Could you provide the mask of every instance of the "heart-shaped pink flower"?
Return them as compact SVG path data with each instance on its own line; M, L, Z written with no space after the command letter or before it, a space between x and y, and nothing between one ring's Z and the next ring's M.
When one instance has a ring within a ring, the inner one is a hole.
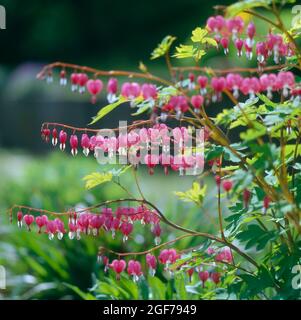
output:
M92 95L96 95L100 93L103 87L103 82L99 79L93 80L91 79L87 82L86 87L87 85L87 89Z

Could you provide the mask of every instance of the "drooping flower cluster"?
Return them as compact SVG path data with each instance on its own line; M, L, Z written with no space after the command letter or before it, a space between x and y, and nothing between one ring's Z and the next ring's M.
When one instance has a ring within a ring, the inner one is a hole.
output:
M268 98L272 99L274 93L280 94L285 98L297 98L301 100L299 84L295 80L294 73L282 71L278 73L265 73L258 77L252 76L244 77L237 73L230 72L222 76L214 76L209 78L205 75L196 75L192 72L188 74L187 79L180 73L180 80L176 86L192 94L189 96L180 91L175 95L171 95L168 99L164 98L160 98L159 89L156 85L148 83L140 84L136 82L124 82L119 90L118 80L115 78L109 78L106 87L108 103L113 103L123 98L130 102L131 107L139 106L139 103L147 103L148 107L154 115L160 115L160 122L165 122L169 116L174 116L179 120L189 111L193 110L196 114L200 113L203 107L222 100L223 93L231 92L237 100L240 96L254 98L257 93L266 93ZM91 95L91 102L95 103L98 95L103 91L104 85L103 81L97 78L97 73L91 80L86 73L77 73L73 72L70 77L71 87L72 91L77 91L81 93L88 91ZM287 47L285 46L281 37L277 35L269 34L266 42L258 42L256 45L256 54L262 67L268 57L273 51L275 59L283 54L288 55L281 48ZM209 24L209 30L218 30L219 34L236 35L240 33L240 19L230 19L231 23L224 23L222 30L218 27L214 27L214 23L220 24L220 18L214 18ZM240 39L235 39L235 44L239 50L240 56L243 44L245 42L246 52L247 56L251 56L254 44L253 27L252 22L248 28L248 37L244 42ZM67 75L64 68L60 74L61 79L60 82L63 86L67 84ZM228 50L229 41L228 38L221 38L220 43ZM52 82L52 71L49 71L46 78L48 82ZM252 44L251 51L248 49L248 44ZM226 27L227 32L220 32ZM74 139L74 145L79 143ZM51 81L47 78L51 77Z
M136 166L140 163L148 165L150 175L154 173L154 169L157 165L161 165L164 169L165 174L168 174L169 170L177 171L181 174L188 169L192 169L196 171L203 168L204 162L202 154L194 153L186 154L185 152L189 150L191 151L193 146L198 144L201 146L209 137L208 130L199 130L196 134L195 140L186 127L176 127L170 130L165 124L158 124L148 128L133 129L128 132L120 132L117 137L113 132L103 135L101 129L98 134L90 136L84 132L79 139L74 129L69 138L69 143L72 155L77 155L79 147L87 157L92 151L97 159L101 156L112 158L117 155L132 164ZM68 140L68 133L62 128L58 134L56 127L50 129L52 124L47 124L42 127L41 132L42 138L47 142L51 141L54 146L59 145L61 150L64 151ZM175 152L171 156L171 150Z
M295 94L294 89L296 88L296 84L294 74L291 72L282 71L277 74L271 73L267 73L263 74L259 77L244 77L237 73L229 73L225 76L209 78L203 75L198 76L196 79L197 84L193 87L199 89L201 95L196 95L191 98L191 103L196 112L205 104L212 102L220 101L222 97L222 93L226 90L230 91L236 99L242 94L245 96L248 95L252 98L258 93L267 93L267 95L271 100L273 97L273 93L277 93L281 94L286 98L291 95ZM191 74L187 77L192 78Z
M163 270L170 276L172 276L175 270L187 270L190 280L195 271L196 272L204 287L206 281L210 279L216 284L220 283L221 273L216 270L214 266L210 267L201 265L189 268L186 262L177 266L172 266L183 256L175 250L171 248L172 249L164 249L159 253L158 257L150 253L145 254L145 263L150 275L154 276L158 267L158 263L163 265ZM132 277L135 282L139 280L143 275L142 265L139 261L130 259L128 263L123 259L115 259L110 263L108 257L101 252L98 259L104 266L105 273L109 269L113 270L116 275L116 279L119 280L123 271L126 271ZM215 249L210 246L206 254L212 257L216 262L229 264L233 264L233 257L230 248L226 247L219 249Z
M115 238L116 232L120 232L123 236L123 241L126 241L133 231L135 222L139 221L143 225L151 225L151 231L155 237L154 240L155 244L159 244L161 240L160 237L162 231L160 225L160 218L156 211L148 209L144 206L137 207L119 207L114 211L110 208L103 208L100 213L82 212L70 212L68 224L59 218L49 219L47 215L40 215L35 217L31 214L25 214L24 216L22 211L17 211L17 216L18 226L22 228L23 222L30 232L34 223L38 228L38 233L46 233L51 241L56 236L60 241L63 237L67 232L70 239L80 239L82 234L98 236L101 230L112 233L112 237Z
M222 16L218 16L210 17L207 21L207 28L210 32L215 33L215 39L219 45L223 48L225 54L229 54L229 46L232 39L234 45L237 51L237 56L241 58L244 48L246 57L251 60L253 56L253 52L256 51L257 60L260 66L264 66L270 56L273 56L274 61L277 65L281 60L291 56L294 54L294 49L290 43L285 43L282 35L270 33L266 35L265 41L260 41L256 43L255 39L256 33L256 28L253 22L250 22L246 27L242 18L238 16L230 19L226 19Z
M157 98L158 91L156 86L152 84L145 83L141 85L135 82L126 82L122 84L119 97L118 92L119 87L117 78L110 78L107 83L106 88L107 95L107 99L109 103L113 103L118 100L121 96L131 101L135 99L140 96L143 97L144 100L152 102ZM71 88L72 92L78 92L82 94L87 91L91 96L91 101L94 105L97 100L97 96L101 93L104 87L104 84L102 80L97 78L97 74L94 75L94 78L90 78L86 73L79 73L73 72L70 77ZM68 83L66 71L63 69L60 73L60 84L65 87ZM47 83L53 83L53 78L52 71L49 71L46 77Z

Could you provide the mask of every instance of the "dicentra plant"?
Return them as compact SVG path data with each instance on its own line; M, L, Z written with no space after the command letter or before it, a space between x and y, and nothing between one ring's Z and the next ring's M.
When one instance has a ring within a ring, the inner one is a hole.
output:
M79 128L59 123L44 123L41 130L42 138L64 151L68 145L74 157L80 148L86 157L92 153L100 161L115 162L118 156L120 168L91 174L85 178L89 189L106 182L118 184L128 195L123 199L112 199L81 210L71 209L60 213L16 204L9 210L11 219L28 228L60 239L66 234L72 239L79 239L83 236L101 237L104 232L115 234L121 233L124 241L135 241L131 238L137 223L145 224L154 237L154 245L141 252L118 252L100 246L98 256L107 272L116 272L116 278L120 279L125 271L137 281L149 271L149 276L154 276L159 265L163 265L164 271L169 278L185 274L187 285L192 276L200 278L199 286L204 298L213 298L221 287L231 298L254 299L296 299L300 296L295 266L300 265L301 229L301 166L300 161L301 87L298 81L301 68L301 52L298 44L301 22L295 19L292 28L286 28L281 15L285 1L239 1L228 7L216 7L217 15L208 18L206 28L196 27L188 44L182 44L173 49L176 37L166 36L151 55L151 59L165 58L167 69L166 78L157 77L141 62L139 72L107 71L61 62L48 64L37 76L51 83L58 69L61 86L66 86L70 81L72 91L91 94L91 103L96 103L106 84L108 105L100 109L90 124L95 123L120 106L133 108L135 116L149 114L148 120L137 120L127 127L108 129ZM202 206L206 191L205 176L212 175L215 181L219 233L211 234L202 231L202 226L195 223L188 229L167 218L165 213L147 199L142 191L136 173L142 163L148 165L150 175L162 168L167 175L171 171L193 175L194 181L191 189L184 192L177 192L176 196L194 206ZM227 69L218 69L204 65L203 56L213 50L222 51L226 57L232 51L237 52L237 60L256 62L256 67L235 67ZM139 198L120 183L119 177L126 171L133 173L133 181L139 190ZM171 246L187 237L199 238L199 246L178 251ZM162 224L182 232L180 236L167 242L161 243ZM192 66L176 66L177 59L192 60ZM215 103L225 104L225 110L213 115ZM233 129L240 138L232 142L229 137ZM266 24L266 33L256 26L258 22Z

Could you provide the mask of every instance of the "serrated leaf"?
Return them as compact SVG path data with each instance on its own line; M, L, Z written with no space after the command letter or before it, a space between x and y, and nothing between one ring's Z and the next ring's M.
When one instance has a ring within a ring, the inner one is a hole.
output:
M184 192L174 192L176 193L174 194L178 196L180 200L187 202L193 202L197 204L197 205L201 205L202 204L206 193L207 187L205 184L202 188L198 182L193 182L192 188Z
M180 59L185 58L189 58L193 57L197 50L197 49L192 46L194 45L182 45L182 44L178 47L176 47L176 53L172 56Z
M88 175L83 178L83 179L86 183L85 187L89 190L99 185L112 180L113 175L111 172L103 173L98 172L94 172L94 173Z
M275 239L275 235L274 231L267 231L263 229L258 225L254 224L252 224L247 226L246 230L239 232L236 237L239 241L247 243L246 244L244 248L249 249L254 246L257 250L261 250L271 241Z
M153 60L165 55L169 50L172 44L176 39L177 38L169 35L165 37L157 47L158 48L155 48L151 54L151 60Z
M201 42L202 44L206 44L211 45L217 47L218 45L216 40L212 38L206 37L205 36Z
M199 27L198 27L192 31L192 35L191 40L194 42L202 42L202 41L204 38L208 33L209 32L205 29L203 29Z

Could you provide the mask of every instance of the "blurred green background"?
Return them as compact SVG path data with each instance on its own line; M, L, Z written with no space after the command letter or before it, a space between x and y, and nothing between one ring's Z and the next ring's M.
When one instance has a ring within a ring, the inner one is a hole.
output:
M81 241L57 240L49 241L46 236L18 230L16 224L10 225L5 210L15 203L61 211L77 205L88 206L107 199L114 199L125 195L123 191L110 184L86 192L82 178L87 174L100 169L93 157L85 158L81 155L76 158L52 150L40 140L40 124L45 121L54 121L84 127L102 104L106 104L104 100L94 106L90 104L88 95L82 97L70 94L69 90L59 87L57 83L49 86L35 79L35 75L43 65L57 60L92 66L107 70L114 69L137 70L140 60L160 75L165 71L163 61L149 62L150 52L166 34L176 35L179 42L185 42L193 28L204 24L208 16L214 14L213 6L217 4L228 5L231 1L170 0L136 1L107 1L91 0L87 1L55 0L34 1L9 0L1 2L7 12L7 30L0 30L1 52L0 69L0 262L7 270L7 290L0 290L0 299L65 299L92 298L92 294L102 299L115 298L197 298L200 286L195 276L192 283L190 293L183 292L183 283L175 280L167 282L161 271L158 278L151 278L147 287L145 281L137 285L124 278L119 284L114 283L113 276L104 276L102 268L96 262L97 249L99 245L122 251L138 251L153 246L151 231L139 228L130 241L124 245L119 235L115 241L109 236L97 239L85 238ZM215 195L214 187L206 199L203 209L176 200L172 191L184 191L191 187L191 177L180 178L174 174L166 178L159 171L151 178L143 169L138 172L146 197L155 203L170 219L185 226L194 225L197 230L216 232L215 207L211 205ZM102 121L99 126L114 127L121 120L129 119L130 109L125 107ZM207 56L204 65L227 66L238 63L234 52L226 62L218 54L212 53ZM137 190L130 176L125 174L121 180L129 190L137 194ZM180 249L198 244L200 240L185 239L176 246ZM164 227L163 240L171 240L178 234ZM247 64L245 58L239 64ZM216 106L217 110L223 106Z

